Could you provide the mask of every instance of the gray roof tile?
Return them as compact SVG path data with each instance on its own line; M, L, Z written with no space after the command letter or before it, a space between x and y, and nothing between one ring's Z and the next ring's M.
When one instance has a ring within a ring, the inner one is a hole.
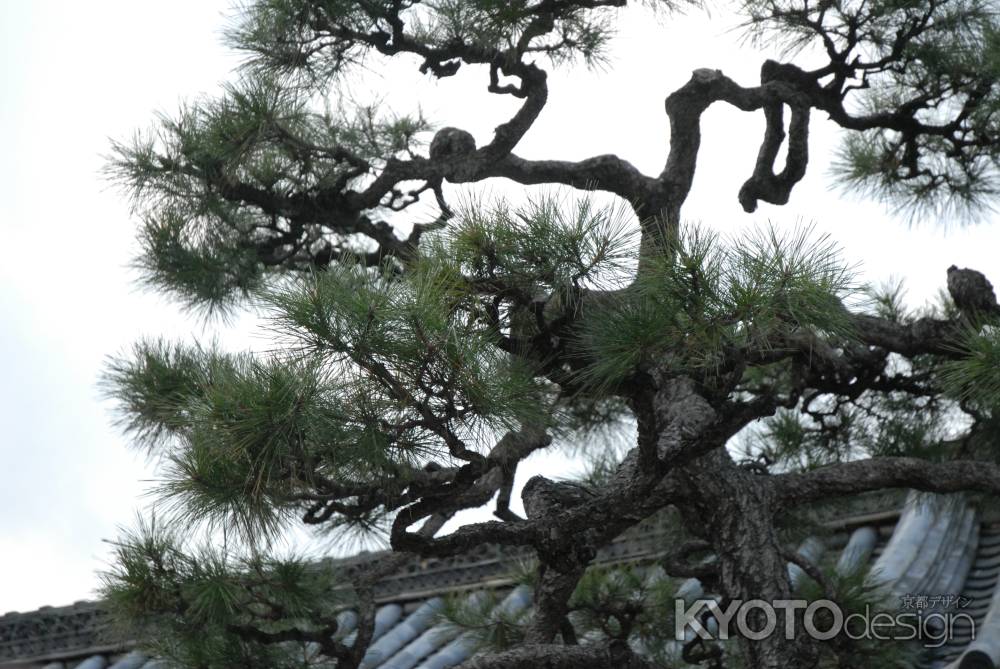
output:
M1000 566L1000 524L983 523L973 508L963 503L936 505L907 503L889 536L884 525L854 525L841 536L838 571L871 561L890 591L897 594L950 594L959 589L974 602L967 608L977 628L996 629L969 645L968 631L956 630L956 637L927 659L923 666L939 669L956 666L963 653L974 651L1000 665L1000 591L996 587ZM493 588L515 585L502 577L510 558L493 547L451 562L430 560L404 570L382 589L382 604L376 612L376 629L362 665L363 669L447 669L467 659L477 649L471 635L457 635L452 627L435 623L444 602L432 593L466 588L477 583ZM10 614L0 618L0 665L6 659L38 658L58 647L59 638L43 644L30 637L54 628L69 650L88 638L79 630L104 624L97 604L84 603L60 609L47 608L34 614ZM166 669L161 662L148 659L136 650L121 656L121 651L98 650L91 639L92 653L78 653L72 661L49 662L43 669ZM628 537L603 553L605 563L650 558L662 551L662 535L648 528L646 537ZM524 585L515 587L497 607L512 613L531 607L532 591ZM348 644L356 634L357 615L349 610L340 614L341 636ZM804 542L798 552L815 561L823 546L815 539ZM682 585L680 592L691 598L705 596L699 582L692 578ZM789 571L793 579L802 577L793 565ZM71 652L49 658L72 657Z

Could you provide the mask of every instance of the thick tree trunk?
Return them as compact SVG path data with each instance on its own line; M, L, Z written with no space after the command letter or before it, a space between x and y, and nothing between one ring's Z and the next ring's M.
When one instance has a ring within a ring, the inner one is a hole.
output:
M728 600L763 600L768 603L791 598L787 564L774 525L774 497L769 486L753 474L736 466L723 448L685 467L685 475L699 495L681 508L688 529L710 542L718 556L720 594ZM777 625L772 633L759 640L739 638L746 666L750 669L809 669L817 663L817 652L813 642L802 636L801 625L796 626L797 638L790 641L785 638L783 611L779 610ZM755 619L752 615L747 619L751 628L758 631L765 626L764 618ZM736 636L735 624L729 628Z
M535 599L535 613L526 633L525 644L550 644L559 632L567 614L568 602L583 573L585 565L581 565L567 573L560 572L554 567L548 566L541 575L536 586Z

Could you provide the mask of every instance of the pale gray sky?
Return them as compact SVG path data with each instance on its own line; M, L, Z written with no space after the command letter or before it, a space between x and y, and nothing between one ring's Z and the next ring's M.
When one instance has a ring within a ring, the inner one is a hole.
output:
M133 247L133 225L125 200L99 176L109 138L124 138L150 123L156 110L175 110L180 99L215 90L237 61L219 43L219 31L231 0L177 0L169 3L128 0L0 0L0 239L4 248L0 277L0 613L68 603L93 596L97 570L106 563L108 539L146 503L140 496L152 471L111 425L108 407L100 401L96 384L104 359L144 335L203 336L201 326L158 297L137 292L127 266ZM764 206L753 216L744 215L734 197L755 158L762 118L718 105L705 115L702 157L686 216L727 233L770 220L789 227L800 218L831 234L871 280L904 277L915 305L942 288L949 264L979 268L1000 285L1000 226L991 224L961 229L922 220L915 228L887 216L879 205L830 193L826 169L836 134L814 114L811 169L785 208ZM648 174L660 171L668 143L662 99L700 67L720 68L743 83L752 84L764 55L738 46L726 13L717 7L711 19L699 13L655 23L644 12L625 14L611 64L605 71L554 74L547 109L517 151L528 157L577 158L612 152L630 160ZM485 94L485 73L474 69L438 83L425 79L411 63L382 71L374 60L352 93L360 97L375 88L400 112L420 106L436 122L470 128L481 142L511 111L511 102ZM223 336L233 348L260 343L248 329L236 327ZM536 469L552 468L551 460L534 463Z

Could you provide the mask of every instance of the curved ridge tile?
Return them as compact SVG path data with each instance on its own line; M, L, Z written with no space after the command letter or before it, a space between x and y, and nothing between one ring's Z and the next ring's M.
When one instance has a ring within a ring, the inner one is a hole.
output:
M906 572L897 580L891 590L896 594L936 595L945 593L934 590L943 563L947 560L959 533L968 530L970 520L966 502L961 498L950 498L937 497L925 504L931 508L934 520L920 545L920 549L910 564Z
M105 669L108 663L105 657L98 655L86 659L76 666L75 669Z
M402 607L397 604L389 604L378 609L375 616L372 638L373 642L379 639L392 627L399 621L402 616Z
M934 505L918 499L917 494L912 491L907 496L903 511L888 543L871 570L871 579L876 584L885 586L893 592L898 592L896 585L906 574L923 549L926 537L934 526L937 519Z
M442 625L438 625L426 631L387 660L378 665L378 669L412 669L423 659L429 656L446 643L455 638L456 634L452 629Z
M380 607L376 612L371 640L373 642L378 639L392 626L398 621L402 614L402 607L397 604L391 604ZM357 635L357 629L358 615L354 612L344 612L353 614L353 622L350 626L351 631L343 639L343 643L348 646L354 645Z
M142 653L138 651L131 651L110 666L109 669L139 669L147 663L147 657Z
M456 666L471 656L476 649L476 642L470 635L464 634L452 641L419 665L416 669L446 669Z
M433 655L420 664L416 669L448 669L468 659L476 650L476 641L470 633L464 633ZM520 585L505 597L495 610L504 614L513 614L525 609L532 603L533 595L532 591L527 585Z
M393 655L389 659L378 665L378 669L411 669L424 659L430 656L445 644L451 641L457 636L457 632L453 626L445 624L436 624L411 641ZM472 602L483 595L481 591L470 595L466 601Z
M825 550L825 546L821 539L814 537L807 537L797 549L796 554L808 562L814 564L818 564ZM805 575L805 571L799 566L793 563L788 563L787 568L792 591L798 588Z
M866 565L873 554L878 541L878 532L872 527L865 526L858 528L852 533L837 562L836 568L837 574L844 575L853 573Z
M979 514L975 509L969 508L966 515L964 531L960 532L956 538L953 549L948 553L945 563L941 566L939 578L933 587L935 593L948 595L961 593L977 556L980 533L980 525Z
M369 647L360 665L361 669L369 669L377 666L390 657L417 637L431 626L436 616L443 608L444 602L440 597L436 597L423 603L407 617L396 625Z
M358 621L358 616L356 612L351 610L345 610L338 614L336 618L337 626L337 636L341 637L345 637L354 632Z
M688 578L675 590L675 595L678 599L682 599L688 603L703 597L704 593L703 585L699 579L695 578Z
M946 665L946 669L994 669L1000 661L1000 589L996 588L998 571L1000 571L993 558L994 549L1000 539L1000 531L996 528L978 528L979 538L977 554L969 570L962 594L973 599L972 606L959 610L973 618L974 628L960 630L943 651L936 666ZM971 639L973 630L975 639Z
M989 607L984 618L975 630L975 636L957 662L949 666L958 669L995 669L1000 662L1000 588L995 588Z

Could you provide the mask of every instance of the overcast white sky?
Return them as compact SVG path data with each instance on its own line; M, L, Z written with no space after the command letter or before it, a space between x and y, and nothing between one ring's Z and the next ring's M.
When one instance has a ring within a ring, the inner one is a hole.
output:
M0 0L0 341L0 612L66 604L91 596L108 553L106 542L145 503L140 496L153 472L110 424L109 407L101 402L96 384L105 357L145 335L202 336L201 326L158 297L136 291L128 264L133 248L133 226L125 200L99 176L110 138L123 138L150 123L154 111L175 109L180 99L215 90L237 61L220 45L219 32L231 0L175 0L170 3L128 0ZM705 115L702 157L686 216L726 232L769 221L790 227L800 218L831 234L871 280L905 277L911 302L918 304L943 286L949 264L979 268L1000 285L1000 227L993 223L963 229L923 220L914 227L886 215L881 206L829 192L826 167L836 135L814 114L811 169L785 208L763 206L753 217L743 214L735 194L754 162L762 119L720 106ZM752 84L764 55L738 46L725 11L716 8L712 20L699 13L658 24L642 12L625 14L608 70L554 74L548 108L517 151L529 157L578 158L616 152L649 174L660 171L668 143L662 99L700 67L720 68L743 83ZM381 74L374 61L354 95L375 87L400 112L420 107L439 124L469 128L481 143L510 112L510 103L485 94L485 72L472 71L442 82L429 82L409 66ZM246 327L228 330L223 339L235 348L258 343Z

